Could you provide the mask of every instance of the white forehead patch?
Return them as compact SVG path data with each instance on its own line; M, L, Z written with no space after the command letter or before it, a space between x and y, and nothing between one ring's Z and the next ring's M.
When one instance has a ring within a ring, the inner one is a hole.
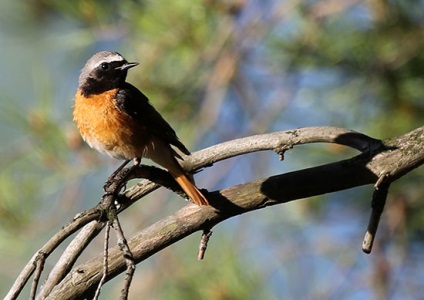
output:
M116 53L112 54L111 54L105 57L99 61L93 61L94 64L91 66L93 70L94 69L96 68L103 63L107 63L119 61L123 61L125 60L120 54Z

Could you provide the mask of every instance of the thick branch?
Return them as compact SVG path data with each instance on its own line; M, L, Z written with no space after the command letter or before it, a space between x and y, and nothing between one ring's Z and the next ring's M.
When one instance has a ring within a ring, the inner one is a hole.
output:
M208 148L198 151L187 157L181 163L184 168L188 171L194 171L211 166L215 163L233 157L254 152L270 150L274 151L281 155L286 151L297 145L312 143L334 143L351 147L360 151L367 151L372 152L382 147L381 141L367 136L361 133L341 128L323 126L325 127L309 127L252 136L233 140L212 146ZM124 193L129 198L125 205L130 205L140 198L144 196L152 190L158 187L147 180L141 180L139 184Z
M234 140L215 145L197 152L192 156L188 157L183 164L189 170L196 170L222 160L236 156L259 151L272 150L278 153L286 151L296 145L315 143L333 143L347 146L358 150L362 152L372 150L381 146L381 141L367 136L361 133L341 128L323 126L325 127L310 127L251 136Z
M398 178L424 163L424 127L415 130L401 137L386 141L383 146L348 160L271 177L251 182L208 194L208 199L217 209L206 207L200 207L190 204L168 217L139 232L129 240L129 245L137 263L144 260L158 251L196 231L211 228L216 224L236 215L268 206L288 202L294 200L350 188L363 185L375 183L381 176L387 176L386 180L391 181ZM102 257L101 255L75 268L71 272L52 292L47 299L55 299L59 296L63 299L78 299L87 294L88 290L95 288L102 275ZM117 246L110 250L110 260L108 280L122 272L126 269L126 264ZM137 193L133 193L133 197L138 198ZM241 143L234 143L236 148ZM196 164L194 158L192 163Z

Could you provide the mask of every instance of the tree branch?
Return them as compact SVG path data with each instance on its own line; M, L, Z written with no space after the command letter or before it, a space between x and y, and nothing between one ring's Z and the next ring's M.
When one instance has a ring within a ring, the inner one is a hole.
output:
M130 239L128 244L134 256L134 261L138 263L171 244L198 230L208 230L218 223L239 214L272 205L376 182L380 177L385 176L385 182L389 183L421 165L424 160L424 126L402 136L382 142L353 131L331 127L314 127L254 136L223 143L195 153L181 162L187 171L194 171L230 157L256 151L273 150L282 156L287 149L299 144L322 142L342 144L363 151L360 155L348 160L271 177L251 182L208 194L208 199L215 209L208 207L200 207L190 204L172 215L141 231ZM53 277L61 279L65 273L69 274L50 291L43 294L48 299L78 299L84 296L93 295L102 275L103 267L101 255L75 268L68 273L71 264L67 265L65 272ZM16 299L22 289L35 269L40 255L47 258L57 246L73 233L92 221L106 222L102 216L103 208L100 204L94 208L82 213L67 225L36 253L18 277L5 299ZM138 184L119 196L120 205L118 213L125 209L142 197L159 187L159 184L143 179ZM109 253L110 263L106 281L126 270L127 266L119 248L114 246ZM169 177L163 171L141 167L133 176L143 176L172 187ZM86 236L91 238L98 233L99 227L94 230L87 230ZM50 290L57 282L48 285Z
M313 143L333 143L350 147L358 150L362 152L366 151L370 153L382 147L381 141L351 130L341 128L324 126L322 127L311 127L251 136L233 140L212 146L194 153L191 156L185 157L181 163L185 170L193 172L203 168L210 167L215 163L233 157L250 153L269 150L274 151L281 156L288 150L297 145ZM150 180L141 180L137 185L125 192L126 201L123 209L160 186L152 184ZM160 176L161 180L166 177Z
M208 199L217 210L210 207L198 207L192 204L186 206L172 215L159 221L131 237L128 244L133 253L136 263L140 262L173 243L197 231L209 228L231 217L250 211L299 199L373 183L377 181L381 174L386 174L388 181L392 181L404 175L424 163L424 127L415 130L401 137L385 141L380 147L347 160L270 177L235 186L208 194ZM96 286L102 275L102 263L103 255L99 256L73 269L68 275L52 292L47 299L56 299L59 295L64 299L78 299L89 293L90 289ZM109 253L110 257L109 273L106 280L109 280L125 270L127 266L121 254L119 247L113 247ZM367 143L359 142L361 147ZM237 141L234 146L239 149Z

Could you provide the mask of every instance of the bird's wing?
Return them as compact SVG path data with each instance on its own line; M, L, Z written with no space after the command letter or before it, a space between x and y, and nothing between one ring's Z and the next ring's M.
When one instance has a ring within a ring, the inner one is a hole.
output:
M190 152L179 139L172 128L150 103L147 97L135 87L129 83L125 83L119 90L115 99L117 108L122 112L138 122L143 126L144 126L157 137L170 144L173 145L186 155L190 155Z

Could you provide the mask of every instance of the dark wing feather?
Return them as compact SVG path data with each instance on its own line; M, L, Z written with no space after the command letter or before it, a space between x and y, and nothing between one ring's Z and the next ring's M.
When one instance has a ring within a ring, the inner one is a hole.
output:
M119 110L138 122L144 126L157 137L161 138L166 142L177 147L182 152L187 155L191 155L189 151L179 139L172 128L155 109L150 103L147 97L135 87L129 83L125 83L119 90L116 96L116 105Z

